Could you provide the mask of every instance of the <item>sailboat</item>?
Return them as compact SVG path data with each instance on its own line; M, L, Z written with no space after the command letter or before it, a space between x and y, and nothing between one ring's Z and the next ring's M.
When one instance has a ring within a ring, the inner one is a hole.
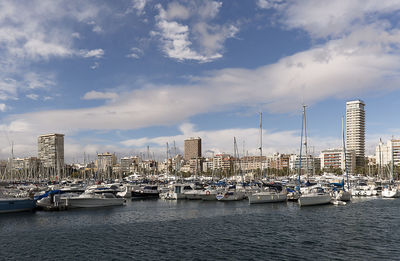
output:
M393 143L393 138L392 141L392 174L391 180L389 185L385 187L382 191L382 197L387 198L399 198L400 196L400 189L399 191L398 187L394 186L394 155L393 150L394 152Z
M342 135L343 149L344 161L345 169L345 173L347 180L347 190L345 190L344 181L344 177L343 177L341 185L341 189L337 190L335 190L333 196L333 200L340 201L349 201L351 200L351 196L352 194L350 190L349 177L348 178L349 175L347 167L347 159L345 142L344 135L344 117L342 117Z
M297 189L300 193L300 198L299 196L298 202L300 206L308 206L325 204L329 204L331 200L330 194L326 192L323 188L317 185L303 188L303 191L300 190L301 184L301 162L302 158L303 136L303 129L305 134L305 140L304 144L306 149L306 158L308 159L307 151L306 126L306 107L307 106L303 105L303 118L302 122L301 141L299 164L298 186ZM308 171L308 167L307 165L306 171Z
M261 191L248 195L249 203L249 204L264 203L285 202L287 199L287 194L286 190L282 189L282 186L280 186L273 184L268 184L266 187L261 189ZM260 113L260 159L262 162L262 113Z

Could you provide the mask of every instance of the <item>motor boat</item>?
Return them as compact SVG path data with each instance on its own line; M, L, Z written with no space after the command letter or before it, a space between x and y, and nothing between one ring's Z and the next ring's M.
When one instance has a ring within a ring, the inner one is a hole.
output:
M131 194L132 198L139 198L143 199L152 198L159 198L159 193L158 186L152 185L147 185L135 190L136 189L132 190Z
M99 207L116 206L120 206L124 204L125 203L125 199L121 198L117 198L113 193L95 193L91 191L85 191L84 193L78 196L68 197L62 197L60 198L65 199L65 203L67 207L72 208L90 208Z
M32 211L36 206L36 202L34 199L28 198L1 198L0 201L0 213L11 213L15 212Z

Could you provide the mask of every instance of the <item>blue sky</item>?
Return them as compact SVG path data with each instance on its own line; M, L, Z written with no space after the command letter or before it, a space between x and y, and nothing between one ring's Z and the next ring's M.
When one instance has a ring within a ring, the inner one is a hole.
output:
M400 129L397 113L399 106L400 35L398 14L400 10L400 2L367 0L339 1L304 0L300 1L268 0L240 1L157 1L153 0L109 1L1 1L0 6L0 133L0 158L9 158L12 141L16 157L35 156L37 152L37 135L58 132L66 134L65 151L67 161L78 161L84 153L94 156L96 152L110 151L122 156L145 151L147 144L158 155L164 153L166 144L175 142L182 151L183 139L193 136L202 136L204 151L233 153L233 136L249 154L254 154L258 145L258 112L262 111L264 124L263 147L266 152L294 153L298 151L301 122L301 105L308 104L308 127L310 142L316 153L323 148L339 147L341 143L341 117L345 112L345 101L360 98L366 102L367 155L371 153L380 137L384 139L399 135Z

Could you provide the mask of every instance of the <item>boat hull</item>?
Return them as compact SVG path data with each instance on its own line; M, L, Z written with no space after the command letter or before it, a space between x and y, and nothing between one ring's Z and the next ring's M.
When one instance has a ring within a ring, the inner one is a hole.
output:
M122 198L70 198L66 200L66 205L71 208L90 208L101 207L116 206L120 206L124 204L125 200Z
M144 199L151 198L159 198L159 192L150 193L146 193L139 191L132 191L131 196L133 198L140 198Z
M284 202L287 200L287 194L285 193L275 193L263 192L259 192L248 196L249 202L249 204L269 203Z
M329 194L325 194L321 195L301 195L298 201L300 206L307 206L318 205L329 204L331 201L331 196Z
M31 199L21 198L13 198L11 199L0 199L0 213L10 213L27 211L31 211L36 207L36 203L35 200Z
M387 198L399 198L400 196L400 191L396 189L384 189L382 192L382 197Z

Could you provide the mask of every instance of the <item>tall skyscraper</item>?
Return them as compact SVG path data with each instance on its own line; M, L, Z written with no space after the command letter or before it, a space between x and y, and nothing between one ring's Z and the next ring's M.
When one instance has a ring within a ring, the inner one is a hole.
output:
M38 157L43 166L43 167L52 169L59 175L62 171L64 167L64 134L46 134L38 136Z
M184 141L184 159L188 161L188 160L193 159L201 158L201 138L199 137L195 138L191 138Z
M364 111L365 103L359 99L354 101L350 101L346 103L346 151L355 151L356 161L355 167L364 167L365 159L365 109Z

